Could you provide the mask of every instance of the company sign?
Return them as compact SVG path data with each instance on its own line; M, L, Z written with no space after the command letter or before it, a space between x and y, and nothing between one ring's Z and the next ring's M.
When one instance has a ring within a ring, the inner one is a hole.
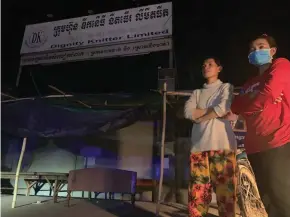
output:
M94 47L102 45L118 44L122 42L129 42L133 41L159 38L173 35L172 34L172 3L168 2L168 3L159 4L136 8L82 17L51 22L31 25L26 26L21 50L21 54L45 52L68 49L78 49L86 47Z
M235 137L237 141L237 147L240 148L244 148L244 144L245 136L246 132L233 132L235 133Z
M92 59L104 58L129 55L135 55L153 52L172 49L172 43L171 38L165 38L163 39L159 39L140 42L125 44L114 45L99 47L90 48L77 50L73 50L54 52L50 52L46 54L30 54L22 56L21 61L21 65L33 65L40 64L57 63L64 62L85 60Z

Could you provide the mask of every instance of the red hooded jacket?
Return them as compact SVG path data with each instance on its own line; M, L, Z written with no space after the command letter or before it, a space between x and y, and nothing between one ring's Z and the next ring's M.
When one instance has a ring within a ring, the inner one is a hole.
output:
M284 58L279 58L274 60L270 68L263 74L249 80L243 87L240 95L236 96L233 101L231 109L233 113L242 115L246 121L247 127L247 131L245 139L245 147L248 154L254 153L281 146L290 142L290 62ZM281 93L283 93L282 102L280 103L274 104L275 99L279 97ZM258 92L254 98L249 95L253 92Z

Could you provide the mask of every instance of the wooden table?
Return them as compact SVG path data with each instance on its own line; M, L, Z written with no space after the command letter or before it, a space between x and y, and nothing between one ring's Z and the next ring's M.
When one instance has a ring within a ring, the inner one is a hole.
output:
M54 202L57 202L57 199L59 191L61 191L65 184L67 184L68 180L68 173L55 173L45 172L47 173L41 172L25 172L19 174L19 178L25 179L24 180L26 184L26 196L29 196L31 188L33 187L37 193L45 183L48 183L53 193L53 198ZM15 179L16 173L14 172L1 172L1 179ZM7 189L14 189L12 188L4 188Z
M137 193L141 192L145 190L146 191L147 189L151 191L152 191L152 202L156 202L157 191L158 181L151 179L137 179L137 183L136 185L137 189Z

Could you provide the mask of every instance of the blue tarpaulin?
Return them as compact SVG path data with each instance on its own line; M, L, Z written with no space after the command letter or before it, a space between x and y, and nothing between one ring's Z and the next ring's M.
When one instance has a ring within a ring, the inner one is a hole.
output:
M7 103L2 103L2 131L11 135L19 137L43 137L47 138L73 136L82 136L90 134L94 134L118 129L133 123L138 119L140 112L144 112L145 108L144 106L123 110L77 109L70 108L49 103L43 99L39 99L37 100L23 100Z

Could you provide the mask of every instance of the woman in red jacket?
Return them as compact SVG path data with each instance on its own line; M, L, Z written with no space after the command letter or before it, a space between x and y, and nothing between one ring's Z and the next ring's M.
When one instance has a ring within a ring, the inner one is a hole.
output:
M231 109L233 113L241 115L246 120L247 126L247 133L245 139L245 146L249 160L255 173L257 182L261 196L265 204L269 217L290 217L290 119L290 61L284 58L274 58L277 50L276 42L273 37L266 35L262 35L253 40L250 45L249 62L257 67L259 71L259 75L251 79L244 85L240 94L233 101Z

